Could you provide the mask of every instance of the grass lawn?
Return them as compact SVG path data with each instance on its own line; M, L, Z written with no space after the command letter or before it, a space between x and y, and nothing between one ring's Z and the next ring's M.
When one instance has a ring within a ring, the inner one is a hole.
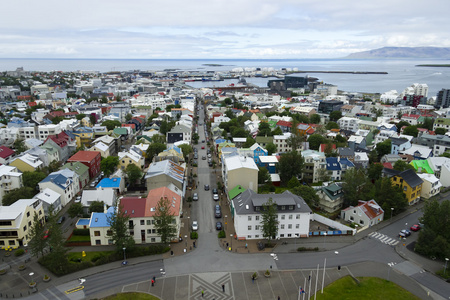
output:
M152 295L141 293L133 292L129 292L131 293L122 293L110 296L102 299L103 300L125 300L129 299L138 300L159 300L161 299Z
M319 290L317 294L317 299L322 300L326 300L331 299L335 300L340 299L352 300L369 299L395 300L410 299L420 299L394 283L386 280L374 277L358 277L360 284L358 285L349 275L334 282L325 288L322 295Z
M90 236L76 235L72 235L70 239L68 240L71 242L90 242Z
M68 259L70 260L73 258L77 259L80 258L84 261L91 261L92 258L98 254L103 254L101 255L107 256L112 253L114 252L112 251L93 251L91 252L86 252L86 255L83 259L82 254L82 252L69 252L68 255Z

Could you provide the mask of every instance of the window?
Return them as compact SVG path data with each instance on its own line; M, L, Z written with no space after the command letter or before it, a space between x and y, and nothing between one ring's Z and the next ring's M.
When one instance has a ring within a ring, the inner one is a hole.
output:
M286 209L284 205L282 205L281 208L281 210L285 210Z
M248 216L248 221L252 221L252 217L250 216Z
M350 220L353 221L354 220L353 216L350 216Z
M285 229L285 225L283 224L281 224L281 229Z
M27 212L27 217L30 217L30 212Z
M24 226L23 229L23 231L26 231L27 230L27 226Z
M292 235L293 234L288 234L288 237L291 237Z
M111 236L112 235L112 231L110 230L107 231L107 236Z
M296 229L299 229L299 224L296 224Z
M15 245L15 241L13 240L9 240L9 245Z
M364 225L364 221L362 220L360 220L360 224L363 225Z
M293 215L289 215L289 218L290 220L293 219Z
M248 235L247 238L251 239L252 237L252 235Z
M151 234L152 232L152 230L151 229L147 229L147 234Z
M260 220L260 216L255 216L255 220L258 221Z
M156 241L155 238L151 238L151 242L155 243L154 242Z
M280 234L280 237L283 238L284 236L284 234Z
M155 234L156 233L156 229L152 229L152 234Z
M255 230L259 230L260 225L259 227L259 225L255 225Z
M145 225L145 220L140 220L140 225Z
M292 224L288 224L288 229L292 229Z
M249 232L251 229L252 231L252 226L250 224L248 227Z
M146 225L151 225L151 220L146 220Z
M297 214L296 217L296 219L300 219L300 214Z
M96 245L101 245L101 240L95 240Z
M259 235L255 235L255 238L259 238Z
M94 231L94 236L100 236L100 231Z
M285 220L285 215L281 215L281 219L284 220Z

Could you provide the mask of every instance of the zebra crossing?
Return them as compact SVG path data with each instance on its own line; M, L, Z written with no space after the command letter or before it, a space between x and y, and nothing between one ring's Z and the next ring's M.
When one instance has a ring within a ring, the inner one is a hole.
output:
M381 242L388 245L393 246L397 245L399 242L397 239L393 238L378 232L373 232L368 235L370 238L374 238L379 240Z

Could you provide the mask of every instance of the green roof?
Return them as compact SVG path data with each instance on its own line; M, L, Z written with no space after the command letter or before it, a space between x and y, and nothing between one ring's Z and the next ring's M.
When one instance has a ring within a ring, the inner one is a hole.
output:
M67 168L71 170L79 175L81 175L88 171L89 167L80 162L74 162L72 163L67 163L60 169L64 169Z
M450 125L450 119L448 118L438 118L435 120L435 124L444 125Z
M410 163L415 169L417 172L422 173L434 174L433 170L432 169L429 165L427 160L414 160ZM418 171L419 169L420 167L420 171Z
M256 142L260 144L263 143L272 143L273 141L273 136L256 136L255 139Z
M128 130L125 128L114 128L113 132L120 135L126 135L128 134Z
M242 186L239 185L229 191L229 195L230 199L233 199L245 191L247 190L242 187Z
M276 123L278 123L273 120L269 120L268 123L270 127L271 129L272 127L272 129L276 127Z

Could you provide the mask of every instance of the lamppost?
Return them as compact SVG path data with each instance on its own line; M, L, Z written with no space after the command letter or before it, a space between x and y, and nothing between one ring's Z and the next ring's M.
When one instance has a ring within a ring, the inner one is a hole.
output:
M448 264L449 258L445 258L445 262L446 260L444 270L444 276L446 274L447 262Z
M328 233L324 232L324 249L325 247L325 241L327 234Z
M230 234L231 242L231 246L230 250L232 251L233 247L232 249L233 234Z
M391 216L390 220L392 220L393 213L394 209L395 208L391 207Z
M124 257L124 264L126 264L126 247L123 247Z

